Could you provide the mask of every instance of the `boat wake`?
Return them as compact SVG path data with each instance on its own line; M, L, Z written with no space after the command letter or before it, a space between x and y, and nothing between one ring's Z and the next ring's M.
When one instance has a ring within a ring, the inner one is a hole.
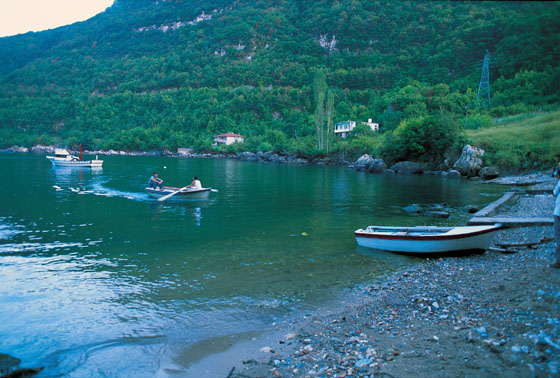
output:
M119 197L137 201L145 201L150 198L144 193L132 192L126 191L122 191L105 187L101 183L93 184L91 188L77 187L71 187L63 188L57 185L53 185L53 189L57 192L69 191L75 194L82 195L91 195L109 197Z

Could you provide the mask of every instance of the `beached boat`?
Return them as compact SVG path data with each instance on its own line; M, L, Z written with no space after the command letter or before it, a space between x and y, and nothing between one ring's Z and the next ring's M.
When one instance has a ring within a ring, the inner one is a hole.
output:
M45 156L54 166L75 167L87 167L91 168L98 167L102 167L103 160L98 160L96 155L96 160L81 160L81 151L79 157L72 155L65 149L55 149L55 156Z
M179 192L170 198L177 199L200 199L207 198L212 190L212 188L203 188L197 189L187 188L180 191L181 188L164 186L160 189L155 189L150 187L146 187L145 190L148 195L153 198L160 198L168 195L177 191Z
M396 227L370 226L365 229L359 229L354 232L358 245L365 247L387 251L411 254L431 254L473 251L484 251L490 246L497 230L501 227L500 223L494 225L476 226L442 227L429 226L425 227Z

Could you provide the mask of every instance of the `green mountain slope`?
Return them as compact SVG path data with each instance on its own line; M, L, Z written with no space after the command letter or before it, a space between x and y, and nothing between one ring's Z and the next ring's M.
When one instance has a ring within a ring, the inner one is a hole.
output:
M384 133L415 117L438 117L445 112L457 122L463 118L466 105L480 118L557 106L559 89L560 4L556 3L391 2L283 0L273 1L226 0L164 1L119 0L105 12L87 21L52 30L0 39L0 137L3 145L45 143L75 144L80 141L90 148L109 148L139 150L209 145L212 134L230 131L240 132L248 137L248 148L286 148L312 152L315 147L313 80L321 69L335 97L334 121L372 118L381 122ZM491 67L492 101L490 109L475 107L481 61L487 48L493 58ZM425 151L400 153L420 157Z

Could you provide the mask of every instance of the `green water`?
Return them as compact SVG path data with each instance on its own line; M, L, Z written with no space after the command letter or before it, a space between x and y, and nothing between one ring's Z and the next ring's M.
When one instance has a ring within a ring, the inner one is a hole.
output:
M176 376L189 367L184 356L194 344L213 338L270 328L272 322L315 309L335 294L403 266L420 262L416 259L385 253L371 254L356 247L353 230L370 225L463 224L468 216L458 211L445 221L405 215L400 207L413 203L446 203L457 210L467 204L486 204L501 195L501 188L431 177L368 175L338 167L277 165L223 160L152 157L104 157L104 169L54 168L43 156L0 154L0 174L5 179L0 191L0 352L16 356L28 366L45 366L42 376L87 377L99 376L130 377ZM171 200L161 203L148 198L142 191L152 172L157 170L168 185L183 186L196 174L204 185L219 189L206 200Z

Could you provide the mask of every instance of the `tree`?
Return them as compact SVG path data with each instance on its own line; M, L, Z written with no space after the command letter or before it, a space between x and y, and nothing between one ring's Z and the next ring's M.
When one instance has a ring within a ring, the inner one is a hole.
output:
M316 73L313 85L314 92L315 106L315 110L314 117L316 128L318 149L323 149L323 133L324 111L325 94L327 85L326 82L326 76L323 70L319 69Z
M326 131L327 136L326 141L327 142L326 149L327 154L329 151L329 139L330 129L332 118L333 111L334 107L334 93L331 89L327 90L327 103L326 107L327 125L327 133Z

